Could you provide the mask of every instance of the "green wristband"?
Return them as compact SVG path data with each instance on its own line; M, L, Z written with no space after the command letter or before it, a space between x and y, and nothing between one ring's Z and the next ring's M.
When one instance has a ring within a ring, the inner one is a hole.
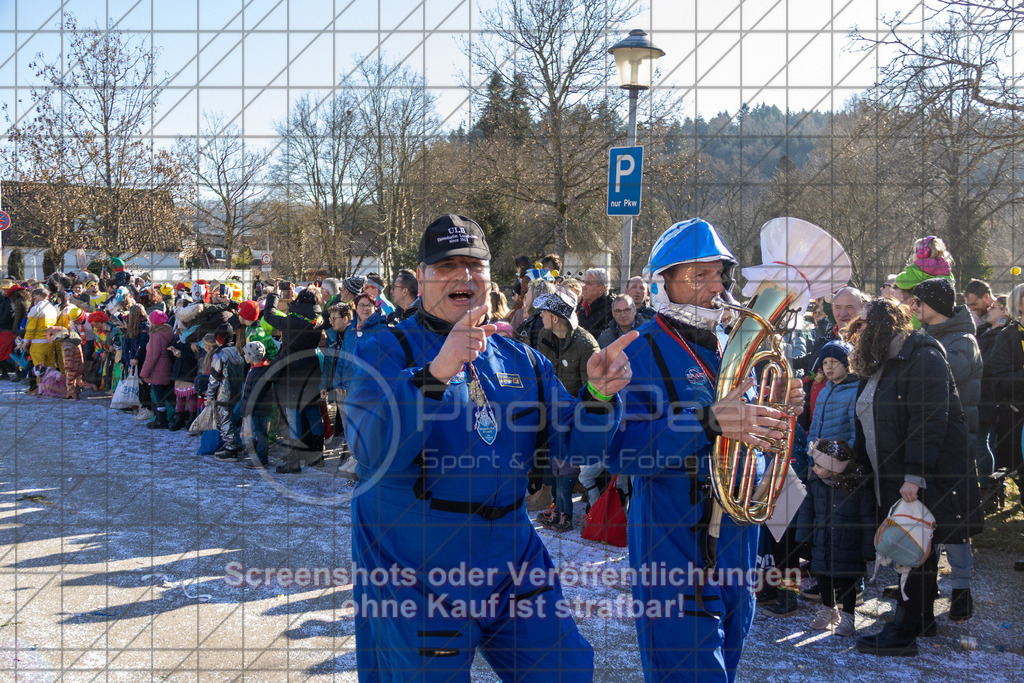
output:
M591 382L588 381L587 386L588 390L593 397L603 402L607 402L611 401L614 397L614 395L606 395L598 391Z

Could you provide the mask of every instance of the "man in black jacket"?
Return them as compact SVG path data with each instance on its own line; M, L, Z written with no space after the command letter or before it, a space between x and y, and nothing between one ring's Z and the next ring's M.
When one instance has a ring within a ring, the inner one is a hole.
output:
M579 325L596 338L611 320L611 312L612 298L607 294L608 286L608 278L607 271L602 268L593 268L586 271L583 281L583 289L580 303L577 309Z

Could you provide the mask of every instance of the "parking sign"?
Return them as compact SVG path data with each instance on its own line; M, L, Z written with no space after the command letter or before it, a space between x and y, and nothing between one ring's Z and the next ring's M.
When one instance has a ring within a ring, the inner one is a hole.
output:
M638 215L640 211L642 185L643 147L638 145L633 147L611 148L609 154L608 205L607 216L617 216Z

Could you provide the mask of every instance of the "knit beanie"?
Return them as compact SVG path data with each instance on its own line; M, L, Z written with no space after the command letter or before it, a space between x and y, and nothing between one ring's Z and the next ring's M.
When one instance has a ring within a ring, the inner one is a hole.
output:
M242 352L244 360L250 364L256 363L266 359L266 349L263 343L258 341L253 341L245 344Z
M352 294L360 294L365 283L365 279L358 276L351 276L351 277L344 279L342 284L345 289Z
M260 313L259 305L255 301L247 300L240 303L238 311L239 318L245 323L250 324L258 320Z
M941 277L936 277L925 280L914 287L912 291L914 296L940 314L948 318L953 318L956 296L952 283L948 279Z
M166 313L160 310L153 310L149 315L149 320L152 325L156 326L164 324L168 321L168 317Z
M852 345L841 340L833 340L823 346L815 362L815 368L820 368L825 358L833 358L839 361L849 370L849 354L854 349Z

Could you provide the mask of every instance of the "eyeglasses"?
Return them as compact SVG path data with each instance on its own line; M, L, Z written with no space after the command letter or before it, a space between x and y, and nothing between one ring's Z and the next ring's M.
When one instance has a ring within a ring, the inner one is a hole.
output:
M636 309L632 307L628 308L616 309L613 309L613 314L622 314L629 313Z
M362 310L372 310L376 307L375 306L371 304L358 304L355 308Z

